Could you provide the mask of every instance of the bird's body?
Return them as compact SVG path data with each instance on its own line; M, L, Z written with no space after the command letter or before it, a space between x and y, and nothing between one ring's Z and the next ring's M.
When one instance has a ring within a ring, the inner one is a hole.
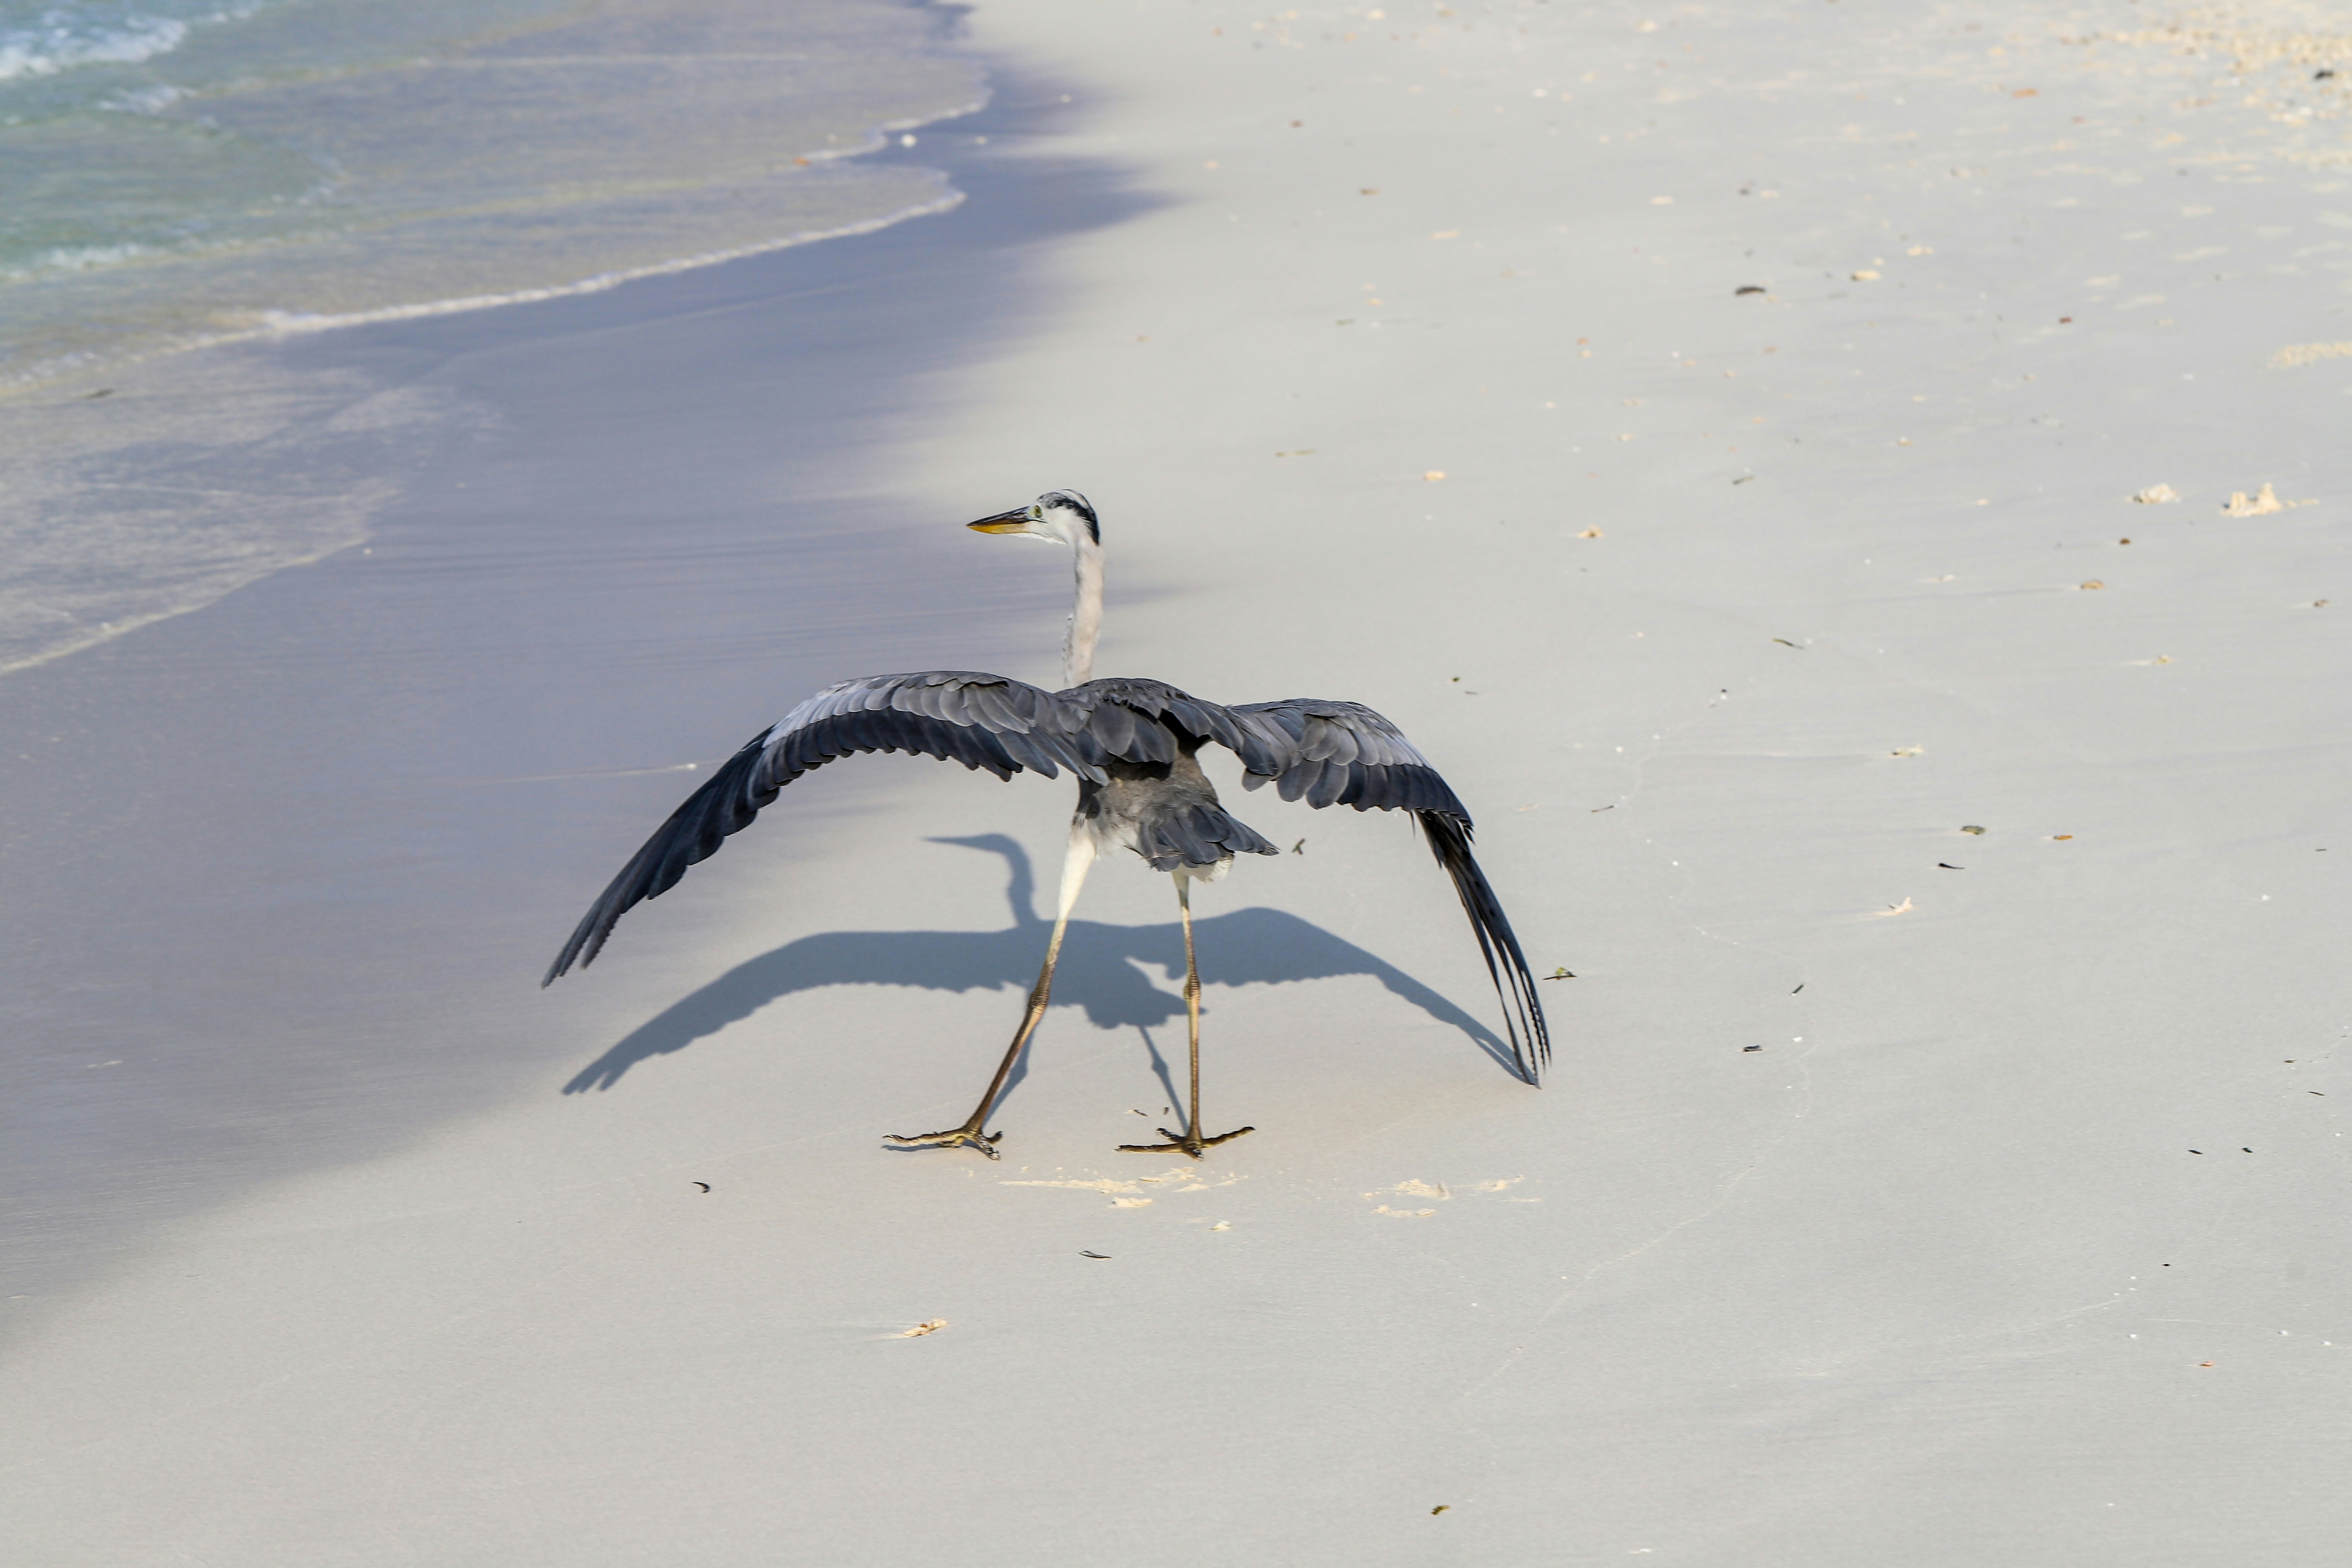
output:
M1171 763L1106 763L1104 784L1080 782L1077 815L1093 840L1096 852L1122 847L1139 855L1156 870L1183 875L1198 882L1220 880L1238 853L1275 854L1274 847L1223 811L1193 752L1185 750Z
M1069 543L1077 556L1076 598L1064 658L1070 683L1058 692L981 672L931 671L848 679L814 695L746 744L674 813L588 910L541 984L593 961L624 911L669 888L803 773L845 755L879 751L928 754L1008 778L1017 772L1077 774L1078 793L1056 921L1027 1015L980 1106L964 1128L892 1141L903 1144L971 1146L996 1156L984 1119L1045 1011L1066 921L1088 868L1101 851L1127 848L1174 879L1185 919L1193 1080L1191 1123L1165 1145L1132 1146L1192 1153L1240 1133L1202 1138L1198 1115L1198 976L1192 952L1190 883L1221 879L1238 854L1277 854L1276 847L1225 810L1197 759L1202 746L1220 745L1241 758L1248 789L1274 782L1283 799L1412 813L1455 887L1505 1007L1514 1057L1529 1083L1549 1054L1547 1032L1528 967L1500 907L1469 850L1470 817L1450 788L1393 724L1359 703L1296 700L1225 708L1150 679L1088 679L1100 617L1102 580L1098 529L1091 507L1072 492L1055 491L1031 506L971 525L988 532L1025 532Z

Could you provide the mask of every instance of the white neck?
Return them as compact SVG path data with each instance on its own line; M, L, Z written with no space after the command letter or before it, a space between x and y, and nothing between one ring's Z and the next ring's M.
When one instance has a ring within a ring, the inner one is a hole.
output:
M1102 618L1104 574L1101 547L1082 530L1073 542L1075 589L1073 608L1065 642L1065 687L1075 687L1089 680Z

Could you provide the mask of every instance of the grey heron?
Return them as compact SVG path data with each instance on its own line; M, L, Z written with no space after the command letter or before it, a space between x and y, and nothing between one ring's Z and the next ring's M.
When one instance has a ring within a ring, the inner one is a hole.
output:
M898 1147L971 1147L995 1160L1001 1134L985 1131L988 1116L1045 1012L1069 917L1092 863L1107 848L1127 848L1173 879L1182 920L1191 1081L1183 1131L1158 1129L1167 1142L1118 1146L1125 1152L1178 1152L1193 1158L1255 1128L1203 1136L1200 1098L1200 981L1191 919L1191 884L1221 879L1238 854L1278 854L1276 847L1225 812L1196 754L1213 742L1240 757L1249 790L1273 782L1283 800L1410 812L1454 885L1497 994L1517 1075L1532 1086L1549 1059L1549 1035L1532 974L1507 917L1471 851L1471 819L1453 791L1394 724L1357 702L1300 699L1225 707L1151 679L1091 678L1103 607L1103 552L1097 511L1082 495L1064 489L967 526L985 533L1032 538L1068 547L1073 555L1076 595L1064 646L1065 689L1054 692L993 674L938 670L848 679L815 694L740 748L665 822L586 910L541 984L593 962L625 911L668 889L803 773L845 755L877 751L927 754L996 773L1073 772L1079 783L1055 921L1022 1021L971 1116L956 1129L887 1139Z

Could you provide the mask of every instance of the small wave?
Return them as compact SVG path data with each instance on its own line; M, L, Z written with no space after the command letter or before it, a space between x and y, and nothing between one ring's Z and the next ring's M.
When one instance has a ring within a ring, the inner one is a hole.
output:
M50 75L79 66L106 63L132 65L174 50L187 37L188 24L179 20L133 16L81 35L63 22L44 28L0 33L0 83L24 77ZM50 12L49 17L62 17L63 12Z
M157 115L187 95L184 89L172 85L157 85L122 92L96 105L100 109L120 112Z
M850 224L598 275L570 283L335 314L272 310L260 311L262 325L253 330L202 339L197 346L459 313L601 292L640 279L680 273L806 244L872 233L907 220L950 210L967 199L962 192L950 189L934 200Z
M29 263L13 268L0 268L0 281L21 282L60 272L78 272L121 265L142 257L158 254L154 247L133 243L117 245L56 247L30 259Z

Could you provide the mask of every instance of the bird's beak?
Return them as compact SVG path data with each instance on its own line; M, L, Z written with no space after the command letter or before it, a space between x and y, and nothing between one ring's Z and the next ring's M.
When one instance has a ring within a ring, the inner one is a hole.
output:
M996 534L1019 533L1026 531L1032 518L1034 507L1022 507L968 523L967 527L979 531Z

